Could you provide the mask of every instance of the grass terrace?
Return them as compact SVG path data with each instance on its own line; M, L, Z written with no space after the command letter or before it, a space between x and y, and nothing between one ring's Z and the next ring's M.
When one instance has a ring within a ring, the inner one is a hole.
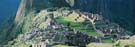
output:
M66 26L67 25L70 23L70 26L69 27L76 30L76 31L80 31L84 33L89 35L94 36L100 37L100 34L99 34L93 30L91 23L88 23L88 25L86 29L86 25L82 23L85 22L85 19L81 17L80 17L77 19L78 15L76 13L72 13L74 14L70 14L69 16L60 16L54 19L58 22L58 23L63 24ZM76 18L77 20L75 20Z
M111 39L103 39L102 42L105 43L113 43Z

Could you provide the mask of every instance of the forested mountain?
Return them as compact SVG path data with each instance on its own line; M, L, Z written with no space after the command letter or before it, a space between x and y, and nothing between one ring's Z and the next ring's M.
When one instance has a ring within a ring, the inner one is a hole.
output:
M66 4L66 1L62 0L43 0L45 1L34 0L33 3L33 8L35 8L39 9L39 7L37 6L42 6L42 5L44 6L40 8L40 9L44 8L42 9L46 8L51 7L64 7L62 6L66 7L70 7L73 9L80 9L81 11L93 13L97 13L102 15L111 21L114 22L118 23L118 24L126 29L132 31L130 32L135 33L134 30L135 32L135 24L134 26L135 22L134 20L135 14L134 15L135 10L134 8L135 8L134 4L135 0L76 0L73 2L71 3L74 3L74 6L71 7L67 2ZM36 2L45 2L48 1L48 2L44 4L46 5L41 4L41 3L37 5ZM48 5L50 6L47 6Z
M115 43L119 44L118 46L125 46L126 45L123 41L120 40L125 40L126 39L130 42L132 42L133 41L129 38L133 35L135 35L135 20L134 22L135 14L135 8L134 3L135 5L135 0L21 0L20 6L16 15L17 16L12 16L8 18L2 26L0 31L0 44L8 47L22 47L22 46L26 47L30 47L33 45L39 44L43 42L43 44L54 46L60 44L60 45L77 46L82 47L86 47L86 45L93 43L111 43L111 45L112 46L113 46L112 44ZM119 43L119 40L124 44ZM134 42L130 45L133 45L134 47ZM115 46L116 46L118 45L114 45Z

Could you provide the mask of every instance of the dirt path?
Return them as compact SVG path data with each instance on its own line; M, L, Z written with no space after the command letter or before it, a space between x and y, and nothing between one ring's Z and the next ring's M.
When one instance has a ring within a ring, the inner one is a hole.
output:
M21 19L21 18L26 6L26 1L28 0L21 0L21 1L20 5L16 14L15 22L18 23Z
M84 15L81 16L88 20L90 21L88 22L91 22L93 27L96 32L102 36L104 36L104 33L101 31L97 29L96 28L94 24L93 20Z
M111 43L90 43L95 47L112 47L113 44Z

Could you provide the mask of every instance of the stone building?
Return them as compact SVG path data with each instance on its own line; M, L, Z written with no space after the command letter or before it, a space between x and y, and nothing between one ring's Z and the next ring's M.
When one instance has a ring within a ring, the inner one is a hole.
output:
M46 44L43 42L37 44L33 44L29 47L46 47Z

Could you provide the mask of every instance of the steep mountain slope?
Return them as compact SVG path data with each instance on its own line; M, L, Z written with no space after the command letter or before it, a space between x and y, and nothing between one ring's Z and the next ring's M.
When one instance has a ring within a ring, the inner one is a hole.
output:
M126 3L126 1L118 0L117 1L115 0L92 0L74 0L73 2L70 0L22 0L22 4L19 6L23 6L21 7L20 7L16 16L15 21L11 18L12 20L11 25L9 22L8 25L4 28L6 28L5 31L2 32L0 36L0 43L4 45L4 43L6 47L27 47L40 44L44 46L44 45L55 46L63 45L74 46L86 47L87 44L90 43L96 42L101 43L111 43L115 42L120 39L129 39L130 36L128 36L130 32L128 33L127 33L129 30L134 31L134 27L133 23L134 23L133 18L133 7L131 7L133 2L131 2L132 0L128 1L132 3ZM125 10L128 7L131 9ZM116 5L117 3L121 3L118 5ZM123 7L121 10L120 6ZM125 29L121 28L124 27ZM123 4L123 6L120 5ZM127 20L128 18L129 22ZM127 25L124 24L128 23L127 24ZM129 15L131 16L126 16ZM131 22L132 20L133 22ZM113 22L117 22L115 23ZM118 22L118 25L117 23Z
M74 4L74 6L72 6L72 9L80 9L81 11L93 13L100 14L102 15L111 21L114 22L118 23L120 26L126 29L131 31L132 33L133 35L134 33L135 23L134 19L135 15L134 13L135 11L134 7L135 9L134 3L135 1L133 0L127 0L129 1L125 0L106 0L108 1L104 0L84 0L86 1L82 0L76 0L73 2L69 1L69 2L64 1L66 0L58 0L60 1L56 0L57 1L51 0L46 0L42 1L34 0L33 3L33 7L31 8L37 9L39 11L38 9L40 9L40 10L45 8L52 7L71 7L70 4ZM39 4L37 3L36 5L36 2L40 2L44 3L42 2L46 3L47 1L47 4ZM41 8L39 7L42 6ZM50 6L47 6L48 5Z
M134 20L135 14L134 15L135 10L134 7L135 9L134 3L135 5L134 1L135 2L134 0L84 0L86 1L82 0L76 0L76 2L74 6L76 8L78 8L82 10L83 11L87 11L88 12L101 14L108 19L110 19L110 21L118 23L118 24L128 30L130 30L134 35L135 31L134 33L135 29L134 30L135 26L134 24L135 22Z
M126 31L118 25L114 23L110 22L106 19L104 19L101 15L89 13L87 12L82 12L78 10L71 10L68 8L60 8L53 11L50 11L54 9L52 8L53 9L48 9L42 10L38 13L37 14L35 10L29 11L30 12L25 15L27 16L23 16L21 20L14 28L11 33L9 33L9 35L6 35L10 38L9 39L7 38L9 41L7 41L8 44L4 46L17 47L21 47L23 44L26 47L32 46L35 45L39 45L37 44L44 46L42 45L49 46L56 46L61 44L64 45L73 46L86 47L87 44L95 42L102 43L112 43L120 39L126 39L125 35L128 35L124 32ZM10 34L14 34L15 35L12 35ZM11 37L13 39L10 39Z

